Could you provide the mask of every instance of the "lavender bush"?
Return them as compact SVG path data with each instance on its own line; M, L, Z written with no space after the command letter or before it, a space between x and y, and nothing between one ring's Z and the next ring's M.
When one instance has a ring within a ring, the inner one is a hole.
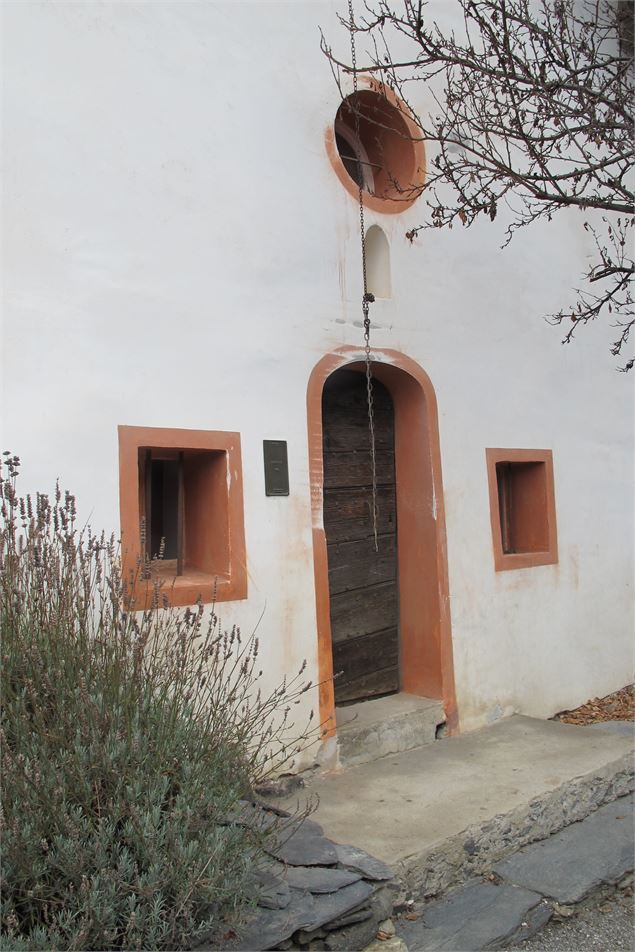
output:
M116 541L76 525L75 499L69 493L19 498L16 487L19 460L6 453L0 487L0 620L2 643L2 843L1 946L5 949L185 949L212 931L222 939L249 898L249 873L275 828L256 830L227 821L237 801L294 754L307 735L305 729L294 736L289 712L308 688L299 675L268 694L259 690L258 639L242 639L237 629L224 633L214 612L204 612L202 604L188 610L164 608L159 588L154 609L136 613L127 581L121 578Z

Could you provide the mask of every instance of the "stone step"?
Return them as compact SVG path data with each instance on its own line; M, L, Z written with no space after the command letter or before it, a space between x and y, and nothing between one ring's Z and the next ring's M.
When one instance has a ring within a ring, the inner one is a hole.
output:
M336 712L339 759L341 767L350 767L370 762L386 756L399 753L433 743L439 726L444 722L443 706L440 701L418 697L404 693L393 695L337 708Z
M516 715L486 728L318 777L308 784L305 792L319 801L315 816L331 839L355 844L393 867L402 882L403 894L421 898L437 895L457 883L486 872L497 862L529 843L545 838L594 812L598 807L628 793L634 787L633 735ZM293 810L297 795L289 802Z

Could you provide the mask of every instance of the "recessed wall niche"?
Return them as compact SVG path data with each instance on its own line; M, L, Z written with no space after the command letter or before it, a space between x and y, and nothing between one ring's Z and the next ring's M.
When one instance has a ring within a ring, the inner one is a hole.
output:
M495 571L523 569L535 566L555 564L558 560L553 462L552 450L487 448L486 452Z
M391 297L391 284L390 251L388 240L382 228L377 225L371 225L366 232L366 258L368 290L373 293L376 298L386 299Z
M233 432L127 426L118 427L123 576L128 586L128 599L139 609L158 607L156 585L160 586L160 602L178 606L243 599L247 597L247 579L244 525L240 434Z

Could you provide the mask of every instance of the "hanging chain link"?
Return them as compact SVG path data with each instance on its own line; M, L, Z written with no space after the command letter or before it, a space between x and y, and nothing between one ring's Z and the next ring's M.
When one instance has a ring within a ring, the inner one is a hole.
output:
M377 507L377 491L376 458L374 423L373 392L372 382L369 333L370 329L370 321L368 317L368 301L363 301L366 306L364 313L365 366L366 374L367 398L372 472L372 515L374 546L375 552L378 552Z
M358 151L358 176L357 174L363 286L362 306L365 350L365 367L371 462L372 472L372 521L375 553L378 551L377 508L377 486L373 391L371 365L370 332L371 323L369 315L369 305L374 302L374 295L368 291L363 193L363 170L361 155ZM358 93L358 80L356 60L355 27L353 0L348 0L352 71L353 77L353 103L355 126L356 152L359 148L360 132Z

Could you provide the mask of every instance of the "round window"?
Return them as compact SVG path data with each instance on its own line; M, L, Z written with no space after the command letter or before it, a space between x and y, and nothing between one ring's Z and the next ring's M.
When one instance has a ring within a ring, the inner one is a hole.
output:
M389 91L382 87L381 91L365 89L344 99L338 108L333 129L327 139L331 160L340 179L350 193L357 197L361 185L364 203L379 211L399 212L413 203L422 191L425 174L425 156L422 142L417 137L417 128L408 115L406 106Z

